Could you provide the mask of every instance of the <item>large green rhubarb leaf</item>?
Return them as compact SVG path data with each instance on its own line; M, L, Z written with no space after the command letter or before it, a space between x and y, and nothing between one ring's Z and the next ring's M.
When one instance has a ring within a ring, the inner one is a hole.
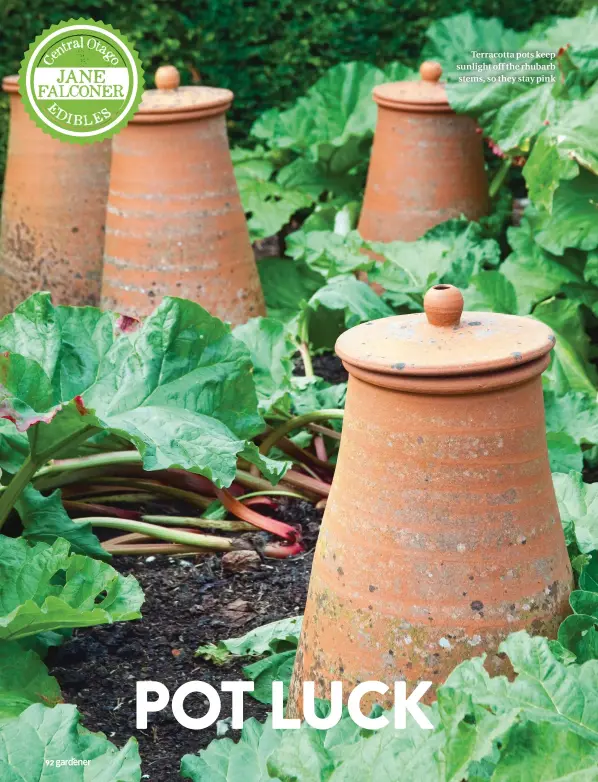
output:
M543 377L546 388L560 395L572 391L594 394L598 382L595 368L590 362L590 341L586 331L584 316L577 301L553 298L539 304L534 310L533 315L551 327L556 336L556 344L552 353L551 364Z
M292 357L296 350L296 346L290 338L282 322L273 318L257 317L247 323L236 327L233 333L235 337L243 342L249 350L254 371L253 375L261 412L267 413L274 407L285 409L288 405L289 395L291 387L290 379L293 371Z
M501 19L494 17L484 19L475 17L469 10L446 18L436 20L431 23L426 32L427 41L422 52L423 59L432 59L440 62L444 69L444 78L457 71L456 66L471 62L493 62L491 58L482 56L484 53L515 52L519 49L524 41L524 34L505 28Z
M3 586L0 595L0 640L16 640L47 631L89 626L139 618L143 597L142 590L133 576L124 577L106 563L84 556L71 554L68 542L58 538L51 547L42 542L31 545L23 538L14 539L0 536L0 582Z
M311 206L313 199L309 194L291 185L287 187L271 180L276 167L262 147L258 147L255 151L241 150L233 150L233 160L235 164L235 174L244 210L248 215L248 225L252 239L257 240L276 234L290 219L297 210Z
M342 236L334 231L300 230L290 234L287 238L287 254L296 260L305 262L311 269L329 279L341 275L369 269L373 262L364 252L365 244L358 233L354 230Z
M570 111L577 101L585 96L598 77L598 61L589 68L589 61L574 45L570 50L563 48L554 59L538 58L515 59L514 68L504 72L508 80L486 80L487 73L480 73L480 81L453 81L448 83L447 92L450 104L455 111L470 115L476 119L487 136L505 153L519 154L528 152L537 137L545 128ZM538 83L538 74L546 76L546 81Z
M3 782L76 782L140 782L141 772L137 741L132 737L120 751L102 733L94 734L89 732L79 724L80 716L73 705L58 705L51 709L38 704L31 706L16 719L0 728L0 777Z
M458 219L452 219L431 229L415 242L396 241L388 243L374 242L369 244L370 249L384 259L386 263L376 265L369 275L370 279L381 284L388 292L388 297L398 306L408 302L408 298L413 299L412 308L421 307L422 296L430 286L442 281L464 288L469 285L471 277L486 268L496 267L500 260L500 250L496 240L483 238L481 226L476 223Z
M275 621L254 629L240 637L220 641L216 644L201 646L196 650L196 655L219 664L225 663L232 657L248 657L275 653L297 647L298 640L301 630L302 616L298 616Z
M538 139L523 170L530 198L538 205L551 211L555 192L562 180L571 180L578 176L581 166L597 176L598 172L598 142L595 131L596 118L598 114L598 92L592 98L575 102L564 116L547 126Z
M269 775L266 764L269 757L280 740L282 731L271 728L271 717L263 725L252 719L245 721L240 741L236 743L227 738L212 742L209 746L198 755L184 755L181 764L181 774L184 779L189 779L195 782L235 782L240 779L249 782L269 782L276 778Z
M33 462L38 464L73 450L91 436L105 429L133 443L142 454L146 470L179 467L203 474L219 485L229 485L234 478L237 456L250 450L254 464L271 475L272 465L254 452L248 441L263 429L251 368L250 355L243 343L233 337L229 328L194 302L167 298L142 322L99 316L95 331L85 325L95 311L75 308L53 308L46 294L36 294L0 323L0 345L9 351L0 358L3 384L0 390L1 416L15 422L17 430L28 432ZM81 329L76 343L74 333L81 318ZM69 382L63 378L65 362ZM31 341L21 335L31 333ZM104 324L110 324L110 336Z
M598 247L598 177L583 167L575 179L562 181L555 192L552 203L552 210L539 209L538 213L536 241L548 251L561 256L567 248L577 248L581 250L591 251Z
M507 230L508 241L513 251L500 267L500 271L513 285L516 291L519 314L529 314L536 304L561 292L567 283L583 283L583 270L585 259L582 254L576 251L568 251L564 257L558 257L549 253L536 242L537 226L537 216L528 210L519 228L512 227Z
M102 559L111 559L111 555L105 551L94 533L90 524L80 523L74 523L67 514L62 503L60 489L46 497L28 484L17 502L16 507L23 525L23 537L29 540L51 543L58 537L64 538L70 543L73 553L83 554Z
M9 641L0 641L0 730L2 725L18 716L26 709L34 703L42 703L47 706L53 706L62 701L60 688L55 678L50 676L46 667L35 652L23 649L17 642Z
M386 81L409 77L412 73L404 66L394 65L386 72L362 62L352 62L334 66L321 77L294 106L283 112L273 109L265 113L252 127L251 134L273 148L293 150L324 166L327 172L337 175L348 172L355 166L363 162L376 123L376 106L371 96L374 87Z
M576 542L579 549L582 553L590 553L598 549L598 484L584 484L581 473L573 471L567 474L559 473L553 474L553 480L561 518L565 531L567 542Z
M310 299L305 308L305 315L310 343L316 348L332 349L337 338L343 331L365 321L391 316L393 312L387 304L365 283L358 280L351 276L334 278L316 292Z
M474 702L489 709L498 715L517 710L519 720L537 723L549 723L563 732L569 732L598 745L598 661L592 661L580 666L565 666L554 657L545 638L530 637L524 630L511 635L501 645L500 650L507 654L518 676L511 683L504 676L490 677L483 666L483 658L476 658L459 665L449 676L445 685L470 695Z

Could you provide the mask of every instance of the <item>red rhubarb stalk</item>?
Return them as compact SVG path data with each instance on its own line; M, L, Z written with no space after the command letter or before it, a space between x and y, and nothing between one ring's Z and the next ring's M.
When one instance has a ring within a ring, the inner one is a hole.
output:
M229 491L225 489L216 489L216 493L223 506L232 514L258 528L271 533L291 543L296 543L300 538L299 531L285 523L275 520L258 513L250 508L246 507L243 503L231 495Z

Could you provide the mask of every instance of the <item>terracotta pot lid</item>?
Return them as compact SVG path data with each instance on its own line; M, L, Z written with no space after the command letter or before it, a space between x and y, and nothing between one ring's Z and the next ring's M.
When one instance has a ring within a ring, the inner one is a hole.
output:
M2 83L2 90L7 93L18 93L18 75L10 75L3 78Z
M442 66L436 61L424 61L419 68L421 79L412 81L404 81L382 84L373 89L373 98L378 104L389 108L434 111L451 111L445 88L439 81L442 74Z
M234 97L231 90L204 86L180 86L180 74L174 66L167 65L159 67L155 75L155 82L157 89L145 91L138 111L131 121L136 122L160 122L193 119L225 112L230 106Z
M357 367L382 373L435 376L468 375L512 368L546 355L555 345L555 338L549 327L539 321L527 317L485 312L463 312L463 297L459 289L451 285L436 285L427 292L424 298L424 313L394 316L362 324L343 333L336 342L335 350L343 361Z

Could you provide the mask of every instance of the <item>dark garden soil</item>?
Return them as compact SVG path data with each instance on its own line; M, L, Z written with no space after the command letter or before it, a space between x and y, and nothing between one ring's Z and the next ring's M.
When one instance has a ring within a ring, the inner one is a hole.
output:
M335 384L348 381L348 374L339 357L331 353L326 353L312 357L312 361L315 374L321 377L330 383ZM303 362L299 354L294 357L294 375L304 375L304 369Z
M188 730L177 723L169 708L148 717L148 730L140 731L135 729L135 687L138 680L154 680L163 683L172 694L183 683L194 680L210 683L219 691L221 681L242 679L242 663L217 666L193 655L199 645L241 635L253 628L275 620L300 614L304 610L313 550L322 514L308 502L282 499L276 518L301 525L308 553L288 561L263 560L258 570L231 574L223 569L220 556L175 558L157 557L151 561L132 557L114 558L113 563L123 574L133 574L142 585L146 597L141 620L77 631L72 640L54 652L49 660L51 671L61 685L65 700L78 705L87 729L103 732L120 747L132 735L138 739L145 777L152 782L169 782L180 779L177 771L183 754L197 752L216 737L216 725L199 732ZM263 720L270 709L247 696L243 716ZM206 703L202 696L190 695L184 703L191 717L205 714ZM221 719L230 716L230 694L222 694ZM227 736L237 740L239 732L230 730Z

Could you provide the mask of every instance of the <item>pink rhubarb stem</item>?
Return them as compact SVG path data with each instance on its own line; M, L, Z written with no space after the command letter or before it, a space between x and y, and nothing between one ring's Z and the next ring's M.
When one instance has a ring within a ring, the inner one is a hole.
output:
M216 493L221 503L227 510L238 518L249 523L258 528L271 533L291 543L296 543L299 539L299 532L294 528L289 525L262 515L249 508L230 494L229 490L216 488Z

